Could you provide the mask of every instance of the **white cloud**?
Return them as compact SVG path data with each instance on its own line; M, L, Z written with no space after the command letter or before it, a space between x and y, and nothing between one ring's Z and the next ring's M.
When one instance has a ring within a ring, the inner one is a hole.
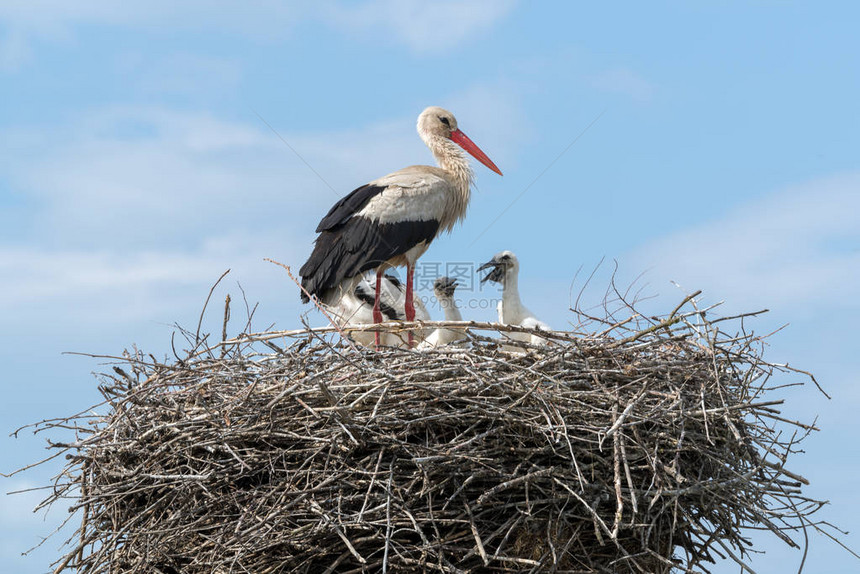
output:
M656 86L640 74L628 68L622 67L606 70L590 78L591 84L600 90L624 95L640 103L651 101L656 91Z
M300 313L309 310L300 304L298 288L283 269L263 260L269 258L291 265L295 275L309 245L273 234L247 234L209 240L194 248L138 251L106 248L99 250L60 250L40 247L0 248L0 276L13 279L1 287L0 312L6 325L17 332L28 332L34 328L45 329L52 338L63 338L71 346L76 333L112 332L117 326L132 332L122 332L123 337L137 340L155 323L169 325L178 322L186 327L195 322L210 289L225 270L231 270L219 286L210 309L218 321L225 293L231 293L235 317L244 317L241 284L251 305L260 303L264 310L256 315L260 329L273 322L282 328L295 328Z
M124 52L117 55L116 67L119 74L128 79L137 94L164 96L192 96L197 101L204 100L208 97L221 97L235 94L241 85L242 69L240 61L235 58L219 58L184 52L172 53L160 58L150 58L141 52Z
M54 42L64 42L74 38L78 26L105 26L133 28L171 27L180 30L213 29L230 31L261 39L278 38L300 20L311 3L285 3L274 0L257 0L252 7L225 0L188 0L181 2L162 0L116 2L109 0L79 0L72 2L61 0L4 0L0 5L0 30L6 27L6 34L0 41L0 70L13 71L32 59L30 46L34 40L48 40Z
M75 2L67 2L63 0L5 0L0 6L0 20L45 34L54 35L68 32L69 27L84 24L138 26L171 25L184 29L210 27L220 27L250 33L257 27L259 32L270 31L274 26L286 24L312 6L310 2L288 4L277 0L255 0L251 6L240 4L226 0L187 0L183 2L174 2L167 0L132 1L120 3L109 0L79 0Z
M29 59L29 45L33 39L63 41L74 37L76 27L87 25L133 28L169 27L180 30L217 30L240 34L257 40L270 41L280 39L299 23L316 20L344 31L356 31L376 37L383 34L419 53L445 51L465 40L471 35L490 27L512 9L515 0L445 0L429 3L418 0L376 0L359 4L329 0L284 3L278 0L256 0L252 3L238 3L227 0L187 0L183 2L160 0L117 2L110 0L4 0L0 5L0 24L6 28L6 34L0 40L0 70L16 70Z
M231 270L223 286L242 284L254 302L266 297L271 305L295 307L290 319L298 316L298 290L283 270L263 260L268 257L293 266L295 273L306 248L304 243L278 233L249 234L208 239L198 246L184 249L140 250L106 247L98 251L53 249L38 247L0 247L0 276L15 279L4 284L0 307L0 314L9 325L49 324L53 326L70 325L105 326L151 320L171 322L199 310L209 289L224 271Z
M860 173L854 172L816 180L788 188L742 206L715 221L662 238L640 248L624 259L626 267L637 269L654 268L648 276L676 280L689 290L704 288L710 299L724 299L733 305L766 307L796 305L800 311L812 308L857 309L860 304Z
M490 27L509 12L516 3L512 0L438 0L434 2L426 2L422 0L377 0L356 5L341 2L331 3L328 13L333 21L341 28L351 30L372 31L375 36L385 35L399 40L413 50L420 53L444 52L475 34Z
M17 70L31 58L31 52L26 35L20 28L12 27L8 27L5 31L0 28L0 72L8 72Z
M7 160L3 174L12 188L37 200L36 228L44 240L60 240L68 246L101 244L107 236L114 242L135 242L141 247L170 243L244 229L288 228L318 214L359 182L415 162L412 120L326 134L298 134L282 131L281 135L336 191L332 191L274 134L249 112L248 122L226 121L204 113L187 113L159 108L119 107L86 114L70 125L10 130L0 147L0 152Z
M3 283L0 311L9 324L50 324L82 322L92 326L151 319L171 322L178 314L199 308L209 287L226 268L233 268L229 282L241 281L254 300L281 290L289 291L286 301L299 300L287 276L262 259L268 257L299 266L313 234L307 218L316 218L336 197L263 125L221 120L205 113L183 113L159 108L112 108L88 114L67 125L15 130L0 148L0 153L9 160L0 174L33 210L26 212L28 237L0 245L0 276L12 278ZM305 151L324 137L284 135L316 165L349 172L349 167L339 159ZM359 140L341 136L340 143L359 150Z

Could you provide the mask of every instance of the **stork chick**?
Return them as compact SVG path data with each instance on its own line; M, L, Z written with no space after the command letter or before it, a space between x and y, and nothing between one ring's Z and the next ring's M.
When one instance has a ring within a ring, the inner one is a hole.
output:
M548 324L540 320L527 308L522 303L519 292L518 285L519 261L511 251L503 251L494 255L492 259L478 268L478 272L489 269L489 273L480 282L490 281L502 285L502 298L497 307L499 323L506 325L515 325L524 327L551 330ZM507 334L510 339L528 342L539 345L546 344L546 339L529 333L512 333Z
M339 326L351 326L377 323L374 317L374 305L376 301L376 281L365 274L360 277L346 282L338 291L342 294L335 304L324 305ZM403 321L405 317L404 307L405 291L403 283L394 275L386 274L379 279L380 290L379 309L384 321ZM358 343L365 346L379 345L403 347L408 344L403 335L392 332L381 332L378 342L374 331L355 331L350 333L350 337ZM430 320L430 315L420 298L415 301L416 319L422 321ZM423 340L423 333L419 333L419 338Z
M443 311L445 321L463 321L462 316L454 298L454 293L458 285L456 279L444 276L438 278L434 283L434 293ZM419 349L428 349L450 344L464 340L466 336L462 329L449 328L437 328L419 345Z

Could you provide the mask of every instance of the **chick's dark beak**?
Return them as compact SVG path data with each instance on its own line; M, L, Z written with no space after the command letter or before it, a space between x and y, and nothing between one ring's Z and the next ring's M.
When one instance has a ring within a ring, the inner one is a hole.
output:
M489 273L481 279L481 283L488 281L499 283L502 282L504 275L504 265L496 260L492 260L480 266L476 271L480 272L487 269L492 269Z
M456 278L451 278L447 277L441 277L436 280L434 286L434 291L448 297L452 297L458 285Z

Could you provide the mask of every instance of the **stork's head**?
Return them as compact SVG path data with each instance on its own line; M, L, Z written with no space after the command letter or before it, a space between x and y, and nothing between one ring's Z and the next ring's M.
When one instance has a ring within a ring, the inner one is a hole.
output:
M434 293L437 299L438 300L449 299L453 298L454 292L458 285L456 279L445 276L436 279L434 286Z
M481 149L458 128L457 120L452 113L438 106L432 106L427 108L419 115L417 123L417 130L421 138L429 144L435 138L444 138L455 143L474 157L484 165L501 176L503 174L500 170Z
M489 281L505 285L507 277L516 276L519 270L519 265L518 260L512 252L507 250L498 253L489 261L478 268L478 272L482 271L486 269L492 269L489 273L481 279L481 283Z
M440 136L451 140L451 134L458 129L457 121L451 112L437 106L432 106L425 109L418 117L417 129L419 134L424 136L424 134Z

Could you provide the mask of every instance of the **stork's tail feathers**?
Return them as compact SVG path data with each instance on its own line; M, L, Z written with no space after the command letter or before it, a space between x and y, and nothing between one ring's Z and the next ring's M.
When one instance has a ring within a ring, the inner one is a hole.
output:
M342 282L364 271L361 267L361 261L357 261L358 257L344 244L342 233L323 231L316 240L313 252L307 261L300 270L302 285L301 300L306 304L309 300L309 295L314 297L325 305L335 301Z

